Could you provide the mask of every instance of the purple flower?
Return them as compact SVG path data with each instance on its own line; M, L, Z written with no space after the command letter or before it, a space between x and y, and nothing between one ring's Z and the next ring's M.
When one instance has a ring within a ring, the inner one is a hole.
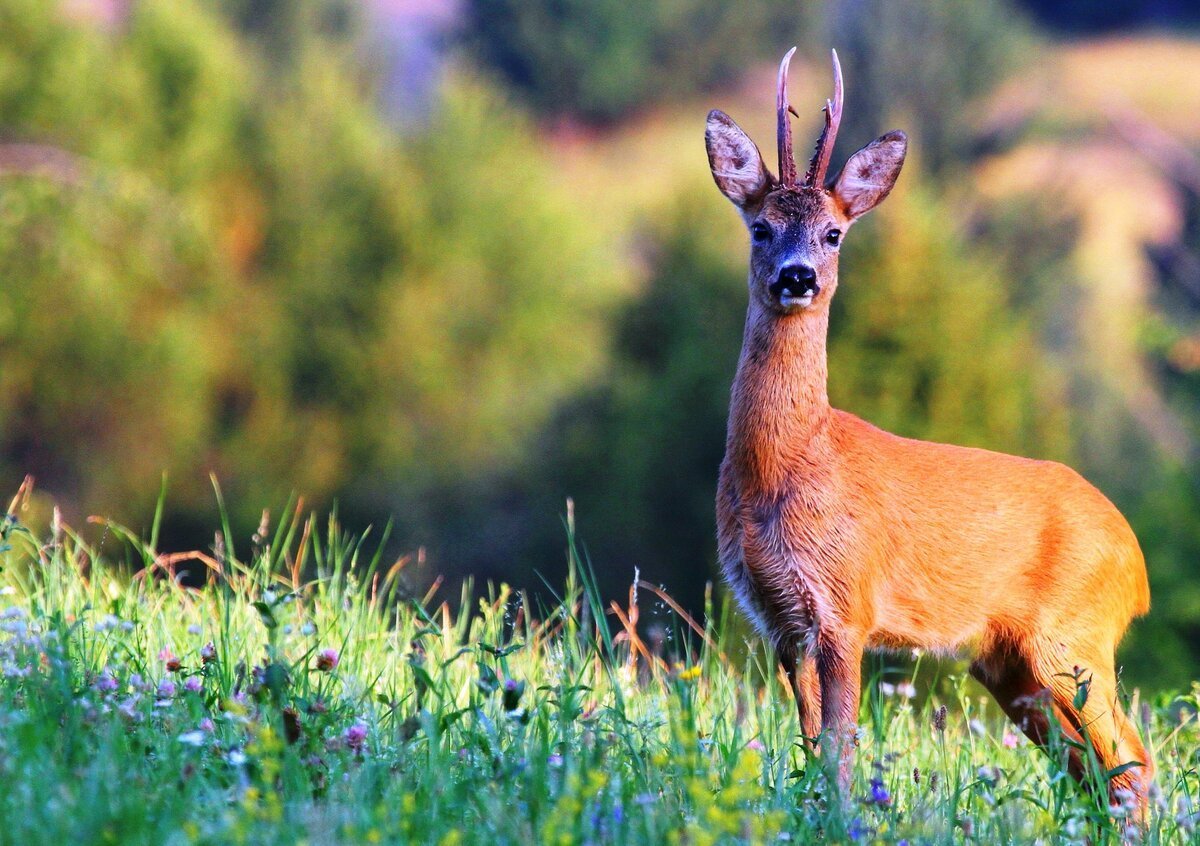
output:
M200 693L203 688L203 684L202 679L198 676L189 676L184 683L185 690L190 693Z
M113 676L108 668L105 668L98 677L94 680L94 687L98 692L105 693L115 692L119 686L117 681Z
M881 780L877 778L873 778L870 783L870 788L868 802L875 805L886 806L891 803L891 798L890 794Z
M330 672L335 669L338 665L340 657L336 649L328 648L317 653L316 660L316 669L322 672Z
M517 681L510 678L504 682L502 698L504 710L511 712L517 710L525 688L525 681Z
M344 741L349 748L357 752L362 752L369 732L368 726L362 722L358 722L346 729L344 735Z
M158 686L156 695L160 699L170 699L174 697L176 693L176 687L174 683L168 679L164 679Z

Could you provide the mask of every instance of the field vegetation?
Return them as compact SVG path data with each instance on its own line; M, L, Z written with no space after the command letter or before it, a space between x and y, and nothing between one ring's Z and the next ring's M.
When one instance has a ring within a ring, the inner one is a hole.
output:
M919 657L901 673L877 659L861 717L854 783L850 795L837 795L818 760L799 741L793 703L762 643L741 637L727 607L711 608L702 626L648 581L631 583L627 602L601 605L569 515L566 530L569 575L552 604L539 605L504 586L489 586L454 610L435 593L413 596L406 588L405 562L380 557L382 536L351 537L337 523L291 509L237 542L220 527L214 554L157 554L153 532L145 539L107 522L101 549L86 545L69 525L25 526L19 501L0 527L0 778L0 842L28 844L526 844L699 844L834 843L1189 843L1197 819L1195 755L1200 743L1196 691L1132 702L1160 767L1148 829L1133 826L1130 807L1081 791L1061 767L1065 741L1055 739L1047 756L1019 736L962 674L945 674Z

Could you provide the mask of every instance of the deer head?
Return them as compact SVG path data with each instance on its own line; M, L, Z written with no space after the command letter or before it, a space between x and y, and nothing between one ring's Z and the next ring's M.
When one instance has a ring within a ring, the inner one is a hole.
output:
M891 131L854 153L834 181L826 185L826 174L841 118L843 87L838 55L833 51L834 98L825 102L825 124L804 179L798 179L792 152L790 114L794 114L787 97L787 76L794 47L784 57L779 70L777 97L779 178L769 172L756 145L734 121L718 109L708 113L706 143L711 170L718 188L740 211L751 235L751 295L767 312L783 316L818 307L827 307L837 285L838 252L842 238L853 222L880 203L893 188L905 158L907 139L902 131Z

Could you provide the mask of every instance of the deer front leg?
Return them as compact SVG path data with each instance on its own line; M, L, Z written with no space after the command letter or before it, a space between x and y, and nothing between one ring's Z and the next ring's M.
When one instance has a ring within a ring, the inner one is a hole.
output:
M861 639L822 633L816 652L816 671L819 677L821 712L822 744L827 767L837 766L836 774L838 789L845 801L849 796L861 692L861 667L864 643Z
M779 660L794 696L797 707L800 729L804 742L819 752L818 738L821 732L821 693L816 662L810 655L798 659L797 650L785 648L779 651Z

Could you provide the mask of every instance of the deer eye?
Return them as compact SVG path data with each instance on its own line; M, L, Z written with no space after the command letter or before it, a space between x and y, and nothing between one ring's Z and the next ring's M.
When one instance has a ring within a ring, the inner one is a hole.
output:
M751 230L753 240L758 243L764 243L770 239L771 235L771 230L769 226L762 222L757 222L752 225Z
M826 235L825 238L826 243L832 246L839 246L841 235L841 231L835 228L830 230Z

